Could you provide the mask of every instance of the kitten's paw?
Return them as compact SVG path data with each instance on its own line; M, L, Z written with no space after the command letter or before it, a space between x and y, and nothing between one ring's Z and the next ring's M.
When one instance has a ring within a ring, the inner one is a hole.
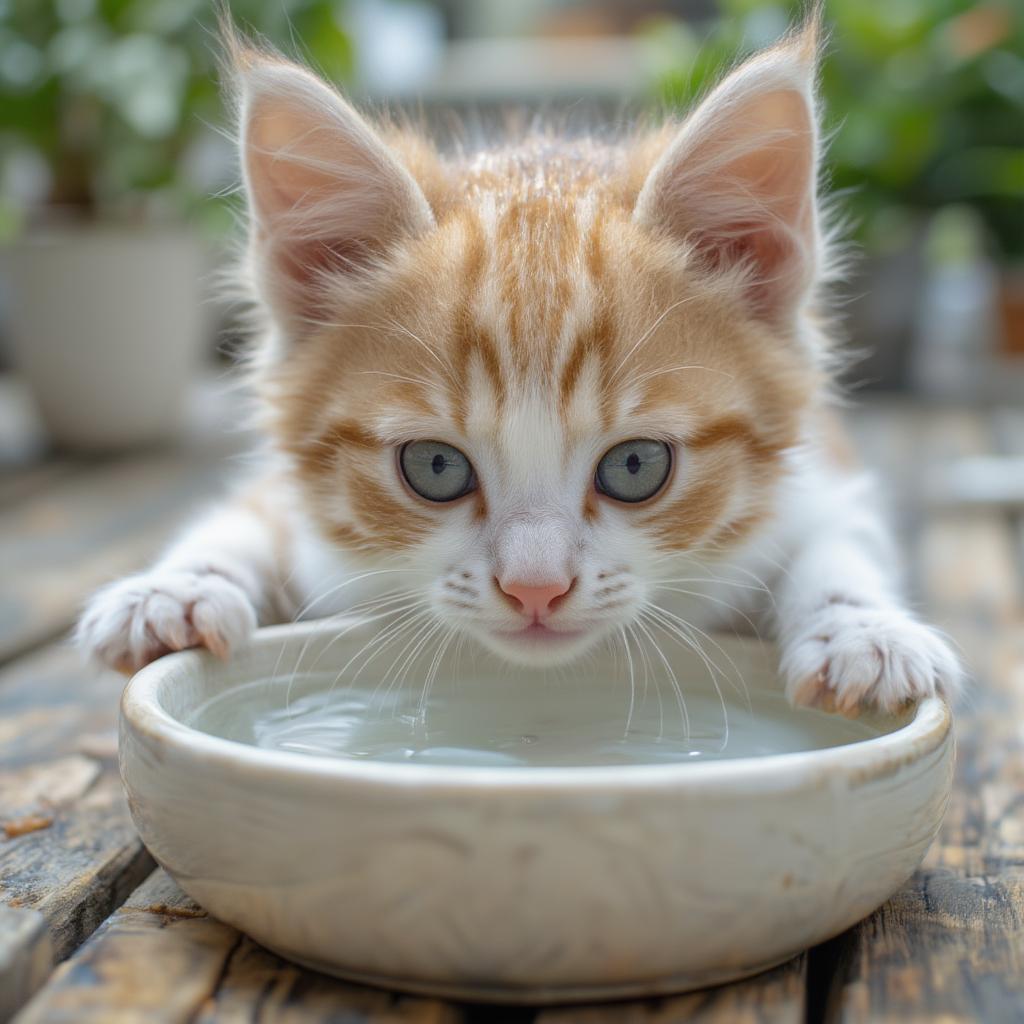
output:
M962 677L958 659L936 632L899 609L863 607L838 601L829 604L811 617L799 634L783 648L782 671L787 680L786 692L791 703L854 715L864 707L893 712L914 701L939 693L949 696L956 693Z
M131 673L169 652L203 645L223 659L251 634L257 623L256 612L247 594L235 583L213 572L153 571L121 580L98 592L91 600L79 622L76 633L77 641L92 657L124 673Z

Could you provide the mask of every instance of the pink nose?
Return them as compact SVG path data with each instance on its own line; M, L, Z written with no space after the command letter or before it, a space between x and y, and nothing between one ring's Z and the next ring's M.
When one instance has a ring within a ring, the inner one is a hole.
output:
M538 619L549 613L558 600L570 591L575 581L571 579L567 582L561 582L538 585L529 585L516 582L505 583L497 581L501 590L520 606L520 610L533 618Z

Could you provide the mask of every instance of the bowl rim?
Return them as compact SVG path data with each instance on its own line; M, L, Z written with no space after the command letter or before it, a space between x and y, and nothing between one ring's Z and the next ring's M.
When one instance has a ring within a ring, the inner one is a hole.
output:
M756 792L769 792L805 783L809 778L842 775L861 783L890 775L924 758L951 737L953 713L942 697L928 697L913 707L909 720L889 733L828 748L709 761L619 765L540 766L453 765L373 761L264 749L209 734L188 726L167 712L158 699L159 689L168 675L208 669L229 671L229 666L205 650L191 649L164 656L143 668L127 682L120 701L121 761L124 772L125 732L170 756L228 770L244 770L252 782L289 779L303 783L349 784L403 790L418 788L456 792L484 788L508 793L565 790L606 794L612 790L674 789L713 786ZM282 640L307 638L327 628L322 624L309 622L262 628L253 635L246 653Z

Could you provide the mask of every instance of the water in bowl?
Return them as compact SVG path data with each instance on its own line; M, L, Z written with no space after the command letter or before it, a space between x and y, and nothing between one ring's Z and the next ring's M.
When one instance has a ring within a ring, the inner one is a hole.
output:
M271 750L363 760L483 766L576 766L646 764L702 761L826 748L870 738L882 731L870 724L810 710L792 710L781 694L757 691L747 695L698 691L685 694L685 709L672 694L629 694L629 687L570 685L555 680L526 692L513 684L472 688L464 683L457 692L434 696L424 704L419 692L382 693L374 688L339 684L333 674L323 673L288 679L263 679L233 687L201 704L187 723L202 732Z

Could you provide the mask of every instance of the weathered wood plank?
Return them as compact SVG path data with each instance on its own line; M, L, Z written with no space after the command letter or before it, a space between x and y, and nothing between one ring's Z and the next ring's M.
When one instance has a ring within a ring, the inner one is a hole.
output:
M75 465L68 461L47 460L22 467L5 467L0 470L0 509L4 509L28 498L54 485L63 478L75 472Z
M98 674L83 667L77 652L56 646L8 666L0 675L0 904L38 913L46 923L54 957L67 957L120 903L154 867L131 823L116 767L116 728L118 701L124 680L112 673ZM12 955L30 956L29 944L18 954L12 938Z
M37 769L62 759L77 756L96 760L111 769L116 769L118 704L126 680L117 673L99 670L86 664L78 651L68 645L56 644L10 663L0 670L0 771ZM15 794L14 783L0 785L0 807L6 794L13 800ZM29 785L30 772L21 785Z
M0 842L0 900L11 906L33 908L47 918L56 958L67 956L96 928L152 868L153 862L137 837L130 820L119 780L106 772L74 805L48 808L41 819L49 824Z
M75 472L0 513L0 563L5 567L0 582L0 660L59 635L70 625L88 594L102 584L139 567L159 549L187 511L211 495L223 473L222 467L202 464L182 453L169 452L158 455L126 458L96 465L90 472Z
M38 913L47 925L54 958L67 957L154 868L131 824L116 768L116 720L123 679L86 668L76 652L56 646L12 664L0 674L0 904ZM238 405L219 384L198 388L192 433L174 448L117 458L33 464L24 445L0 444L0 462L12 469L0 482L0 661L65 631L92 588L140 566L152 555L191 507L215 494L230 468L226 461L246 443L242 435L224 431ZM4 406L17 412L17 401Z
M259 1020L263 1024L338 1022L349 1024L455 1024L463 1018L457 1007L431 999L395 996L376 990L348 984L290 965L208 915L184 895L162 871L155 872L70 960L57 969L49 982L15 1019L15 1024L184 1024Z
M930 508L919 526L906 531L907 546L916 553L924 610L958 642L977 682L958 712L958 763L954 792L944 826L921 871L887 905L847 935L846 961L836 978L829 1002L829 1018L847 1022L1010 1022L1024 1019L1024 771L1024 602L1010 521L1001 509ZM988 423L969 412L936 411L926 416L918 433L920 466L926 475L953 458L988 452L993 443Z
M21 1024L30 1021L130 1022L190 1021L215 987L238 940L232 929L206 916L183 898L169 892L158 874L143 884L117 913L109 919L75 956L63 965L16 1020ZM188 940L182 941L178 925L188 924Z
M239 397L219 381L205 381L195 389L190 430L175 447L115 457L19 465L7 480L0 474L0 606L0 662L61 634L74 619L84 599L99 585L142 566L156 552L189 511L216 494L231 471L230 460L246 447L249 439L237 429Z
M37 912L0 905L0 1021L7 1021L19 1007L23 1005L42 984L52 967L52 950L45 918Z
M540 1012L535 1024L673 1024L684 1021L693 1024L803 1024L806 1016L806 955L796 958L775 969L749 979L723 986L663 999L615 1003L597 1006L560 1008Z

